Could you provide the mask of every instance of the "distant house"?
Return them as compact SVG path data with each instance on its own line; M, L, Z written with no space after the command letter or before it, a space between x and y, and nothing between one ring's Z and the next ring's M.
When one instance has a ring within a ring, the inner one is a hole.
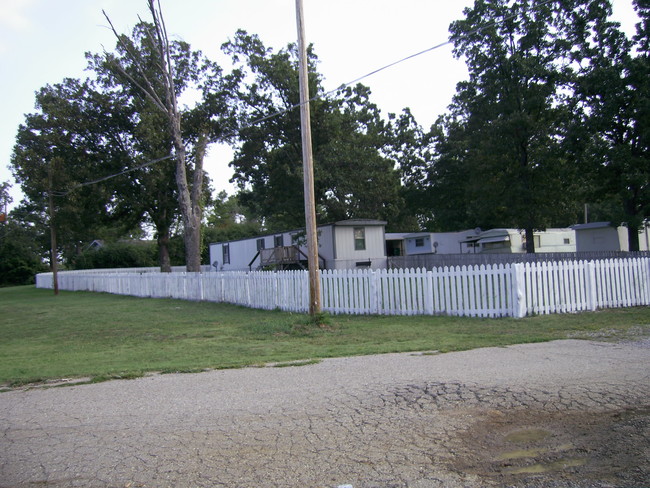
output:
M86 250L97 250L102 248L106 245L105 244L103 240L93 240L86 248Z
M371 268L385 268L387 262L385 229L386 221L357 219L340 221L335 223L318 226L318 243L319 265L323 269ZM262 269L291 269L307 267L307 254L304 228L285 232L263 235L252 238L210 244L210 259L214 270L222 271L236 271Z
M412 233L405 236L405 243L406 255L431 254L456 254L462 252L461 243L476 236L480 229L468 230L456 232L437 233L425 232Z
M525 233L517 229L491 229L462 241L462 252L469 253L497 253L501 254L516 253L526 253ZM548 229L534 232L535 250L538 253L561 252L576 252L576 241L574 229Z
M399 234L386 234L388 257L429 255L434 254L473 254L486 253L499 254L522 253L526 252L524 232L517 229L492 229L484 231L477 228L462 231L438 233L432 232L422 232ZM575 232L571 229L548 229L544 231L539 231L534 233L536 252L542 253L559 252L576 252Z
M592 222L594 223L581 224L573 226L576 236L577 252L610 251L629 251L629 240L627 227L621 226L616 227L609 222ZM650 235L648 221L639 232L639 250L644 251L650 250Z

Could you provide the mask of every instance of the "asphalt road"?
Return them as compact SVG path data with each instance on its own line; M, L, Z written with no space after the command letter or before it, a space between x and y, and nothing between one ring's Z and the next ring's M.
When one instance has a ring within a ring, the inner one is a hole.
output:
M442 354L399 354L333 359L306 366L213 371L196 374L160 375L133 380L60 388L17 390L0 394L0 487L389 487L574 486L579 487L650 486L650 342L608 343L571 340Z

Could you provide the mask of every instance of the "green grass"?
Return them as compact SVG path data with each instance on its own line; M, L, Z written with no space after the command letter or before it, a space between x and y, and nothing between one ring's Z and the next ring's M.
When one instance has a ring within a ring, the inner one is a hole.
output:
M162 299L146 299L82 292L62 292L56 297L51 291L26 287L0 288L0 385L8 386L61 378L89 378L93 381L115 378L130 378L149 372L188 372L219 368L231 368L272 363L289 364L294 361L343 356L412 351L455 351L482 347L546 341L570 337L587 338L618 338L650 333L650 307L608 310L594 313L539 316L522 319L478 319L451 317L425 317L331 316L322 327L314 326L306 315L247 309L230 305Z

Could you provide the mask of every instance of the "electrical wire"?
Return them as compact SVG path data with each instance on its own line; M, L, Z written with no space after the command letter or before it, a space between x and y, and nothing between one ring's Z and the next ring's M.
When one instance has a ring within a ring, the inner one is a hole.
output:
M340 91L376 74L415 58L425 54L442 48L454 42L450 39L431 47L409 55L374 70L351 81L341 84L336 88L319 95L314 96L304 102L295 104L260 118L255 119L248 123L243 125L231 133L224 134L224 138L234 137L242 131L278 116L282 115L314 101L324 99L335 93ZM95 184L157 163L174 157L174 155L170 155L163 158L157 159L136 167L92 181L82 183L63 192L52 192L53 196L61 197L67 195L72 191L84 186ZM484 30L501 24L515 17L515 12L501 19L479 27L462 36L461 39L477 34ZM556 0L545 0L532 7L533 11Z
M52 196L61 197L67 196L71 192L77 189L82 187L92 185L104 181L138 170L152 165L162 161L170 159L174 157L174 155L169 155L162 158L159 158L140 165L136 167L125 170L118 173L113 174L94 180L85 182L77 185L65 191L52 191Z
M266 116L256 119L249 123L244 125L228 136L234 136L243 130L247 129L272 118L282 115L314 101L324 99L333 94L340 91L376 74L417 57L442 48L454 42L450 39L448 40L423 50L404 57L374 70L351 81L341 84L336 88L322 94L314 96L304 102L295 104ZM461 37L461 39L477 34L486 29L500 25L517 16L513 13L497 21L492 22L473 30ZM556 0L545 0L532 7L533 11Z

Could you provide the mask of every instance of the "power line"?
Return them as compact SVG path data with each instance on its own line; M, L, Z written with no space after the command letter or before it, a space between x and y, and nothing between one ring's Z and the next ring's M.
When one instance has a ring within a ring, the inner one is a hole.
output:
M336 88L319 95L314 96L304 102L295 104L288 107L252 121L229 133L224 134L222 138L227 138L235 136L242 131L278 116L282 115L298 108L305 104L325 98L376 74L415 58L442 48L453 43L450 39L431 47L409 55L374 70L351 81L342 84ZM174 157L174 154L169 156L151 161L130 169L95 180L82 183L71 188L64 192L52 192L54 196L62 197L79 188L111 179ZM477 34L486 29L497 26L515 17L515 12L497 21L492 22L473 30L461 37L461 39ZM535 10L556 0L544 0L533 7L531 10Z
M66 191L52 191L52 195L58 197L62 197L66 196L71 192L77 189L82 187L92 185L104 181L138 170L152 165L165 160L170 159L174 157L174 155L169 155L162 158L159 158L140 165L136 167L132 168L110 175L94 180L85 182L77 185L71 188Z
M304 102L292 105L284 109L263 117L256 119L233 132L230 136L236 135L236 133L272 118L283 114L300 107L303 104L312 103L310 102L325 98L335 93L376 74L417 57L442 48L452 43L451 39L434 46L412 54L378 68L349 82L344 83L333 89L321 95L316 95ZM515 12L497 21L494 21L483 26L479 27L460 37L462 39L479 33L484 30L501 24L515 17ZM545 5L556 0L544 0L530 9L534 11Z

